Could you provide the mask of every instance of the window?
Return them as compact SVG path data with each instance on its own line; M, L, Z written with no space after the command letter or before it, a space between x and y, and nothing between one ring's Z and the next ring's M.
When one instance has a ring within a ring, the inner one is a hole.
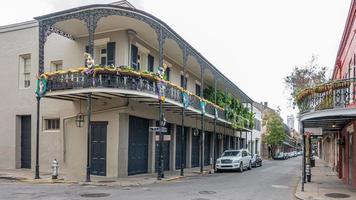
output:
M27 55L22 55L20 56L19 77L19 86L22 88L28 88L30 87L31 79L31 58L30 54L25 54Z
M62 60L57 60L59 61L52 61L51 64L51 71L59 71L63 69L63 64Z
M101 66L105 66L107 62L107 49L105 48L101 48L100 51L100 64Z
M155 71L154 70L154 57L151 55L149 53L147 58L148 60L148 69L147 70L151 72Z
M185 76L181 75L180 80L180 86L183 88L185 88L183 84L183 77ZM187 77L185 77L185 86L187 86Z
M200 96L200 92L201 88L200 84L196 84L196 95L199 96Z
M44 126L45 124L45 130L59 130L60 128L60 120L58 118L54 118L52 119L47 119L43 120L45 121Z
M170 70L172 70L168 67L167 66L165 73L165 80L169 81L170 79Z
M254 121L254 129L260 131L261 129L261 121L255 118Z

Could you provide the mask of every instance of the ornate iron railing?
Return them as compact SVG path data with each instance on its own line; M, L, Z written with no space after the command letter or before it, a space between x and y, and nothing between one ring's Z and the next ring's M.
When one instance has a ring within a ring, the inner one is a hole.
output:
M80 72L70 72L62 74L55 74L47 77L47 88L48 92L55 91L72 89L95 88L116 88L121 89L138 91L150 94L157 95L157 84L156 80L152 80L141 76L136 76L112 73L105 73L101 72L94 75L88 75L84 73ZM166 98L174 101L182 104L182 96L183 92L179 88L175 87L170 84L166 84L165 94ZM189 102L191 107L200 111L201 110L200 101L199 97L193 95L189 95ZM208 102L206 105L206 113L210 114L214 116L216 106ZM224 110L217 108L217 114L220 119L226 120L226 116Z
M297 99L297 103L300 113L304 113L316 111L321 110L333 109L338 108L345 108L352 104L356 103L355 94L355 79L354 78L350 79L347 79L335 81L330 82L313 88L309 88L305 89L299 93L298 92Z

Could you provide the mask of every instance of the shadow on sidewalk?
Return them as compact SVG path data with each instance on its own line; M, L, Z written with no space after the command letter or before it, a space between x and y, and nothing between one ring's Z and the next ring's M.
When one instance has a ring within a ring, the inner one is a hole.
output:
M308 181L304 186L304 192L301 192L301 180L298 184L297 189L295 195L298 199L309 200L317 200L338 199L338 198L354 200L356 199L356 188L354 188L350 185L348 185L343 182L337 177L337 173L332 171L330 167L328 167L326 162L317 158L316 159L316 166L311 170L312 174L312 181L309 183Z

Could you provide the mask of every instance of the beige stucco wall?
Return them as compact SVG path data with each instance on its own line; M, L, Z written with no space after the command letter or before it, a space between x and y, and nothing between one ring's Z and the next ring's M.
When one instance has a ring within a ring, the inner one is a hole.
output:
M3 94L0 103L0 133L1 137L0 144L0 168L20 168L20 121L18 116L25 115L31 115L32 149L31 157L33 170L35 165L36 107L36 99L34 93L38 62L38 27L31 27L26 29L7 32L0 32L0 60L2 61L0 77L0 90ZM60 172L64 172L68 177L83 178L85 174L87 150L87 136L86 123L81 129L75 126L74 116L81 110L85 114L86 102L82 101L80 109L78 101L74 102L49 99L41 99L40 130L40 171L51 171L51 161L55 158L60 162ZM150 119L158 119L158 109L130 100L128 106L123 98L108 100L93 100L93 121L108 121L107 140L107 176L114 177L127 175L127 157L128 129L127 116L132 115ZM62 60L64 69L83 66L84 61L83 54L88 38L78 38L75 42L55 34L50 34L45 46L45 71L50 71L50 61ZM108 38L116 43L116 66L129 65L129 44L126 30L95 35L95 39ZM26 89L19 89L19 56L23 54L31 54L31 87ZM60 118L60 130L52 131L43 131L42 120L50 117ZM180 86L181 67L174 61L166 56L166 61L172 64L171 75L171 81ZM181 116L166 111L166 118L169 123L181 124ZM192 128L200 128L200 121L186 116L185 125ZM195 82L200 79L190 73L188 80L188 90L195 92ZM155 49L140 41L136 41L146 46L155 58L155 66L158 66L158 53ZM151 136L150 157L154 159L154 150L155 142ZM205 123L206 131L213 131L213 123ZM154 161L148 163L149 169L154 170ZM224 133L223 127L219 126L216 132ZM188 147L188 154L192 148ZM186 163L189 167L190 161Z

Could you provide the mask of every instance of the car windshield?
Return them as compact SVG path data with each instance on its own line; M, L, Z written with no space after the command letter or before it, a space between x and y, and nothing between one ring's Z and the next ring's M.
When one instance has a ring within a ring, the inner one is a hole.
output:
M222 156L222 157L233 156L238 156L240 153L240 151L227 151L223 153Z

